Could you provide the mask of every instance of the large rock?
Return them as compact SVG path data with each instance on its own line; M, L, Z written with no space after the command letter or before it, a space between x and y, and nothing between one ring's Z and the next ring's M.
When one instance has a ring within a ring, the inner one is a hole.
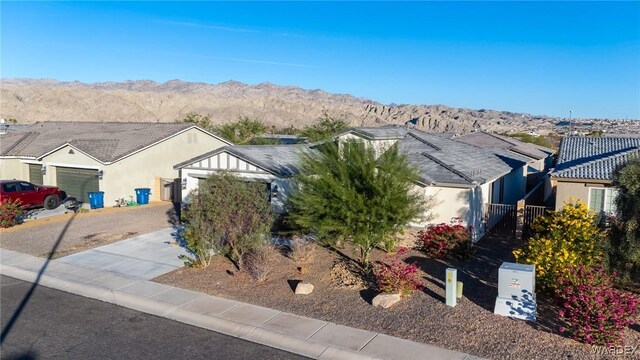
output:
M295 290L295 294L300 294L305 295L309 294L313 292L314 287L315 286L310 283L306 282L302 282L298 283Z
M392 294L382 293L374 297L372 301L372 305L377 307L388 308L395 304L401 300L401 298L400 294Z

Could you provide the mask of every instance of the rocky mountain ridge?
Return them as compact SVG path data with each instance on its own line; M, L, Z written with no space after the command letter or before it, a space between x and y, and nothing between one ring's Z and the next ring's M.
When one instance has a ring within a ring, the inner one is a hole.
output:
M171 80L163 83L147 80L93 83L65 82L49 79L2 79L0 89L0 118L16 118L21 123L52 120L65 121L127 121L170 122L180 118L192 111L211 115L213 123L224 123L234 121L241 116L247 116L281 128L292 126L299 128L313 123L324 114L344 119L354 126L375 126L387 124L402 124L413 119L419 128L430 131L463 133L478 129L500 132L523 131L552 127L561 119L495 110L454 108L442 105L385 105L374 101L345 94L332 94L319 89L308 90L292 86L280 86L269 83L249 85L235 81L229 81L217 84Z

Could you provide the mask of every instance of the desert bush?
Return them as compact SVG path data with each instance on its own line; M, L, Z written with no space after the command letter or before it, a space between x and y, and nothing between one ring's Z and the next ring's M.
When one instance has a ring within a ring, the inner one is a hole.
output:
M454 258L463 259L469 257L472 253L472 244L470 227L469 229L459 224L452 225L441 223L442 224L432 225L425 230L419 231L418 236L421 247L427 254L435 258Z
M607 346L620 345L624 329L629 325L635 323L640 309L640 298L630 293L619 290L613 287L615 274L610 274L602 267L589 267L581 265L567 267L566 271L561 274L557 280L556 300L560 308L559 315L569 326L559 329L576 340L590 344Z
M602 257L602 245L603 234L596 225L595 214L588 209L586 205L579 201L566 203L562 209L537 218L532 225L535 234L522 247L513 252L516 262L535 265L536 269L536 281L541 290L553 292L557 285L556 279L570 266L577 265L584 265L588 266L601 263Z
M617 272L618 276L616 280L622 284L633 286L634 281L637 287L640 280L640 237L640 160L636 158L617 171L615 175L616 194L615 203L615 216L609 221L610 227L608 232L605 252L607 265L612 270Z
M221 253L234 262L238 269L242 269L243 254L248 251L268 241L272 222L271 209L268 199L269 194L264 184L256 182L248 182L226 173L212 175L200 183L199 188L190 194L191 202L184 216L187 223L184 233L185 247L191 252L192 258L188 261L191 265L200 266L208 266L214 253Z
M406 224L424 214L425 206L424 195L413 191L417 173L397 147L393 146L377 158L373 147L358 141L349 141L339 145L331 143L318 152L304 156L301 165L301 174L297 179L297 187L289 198L289 220L303 231L316 234L321 241L334 246L342 242L351 242L360 253L359 263L367 269L370 265L369 256L373 248L385 245L385 241L392 239L403 229Z
M305 239L301 237L294 237L289 244L289 249L288 256L297 264L304 264L308 263L312 261L316 253L317 249L317 245L313 242Z
M412 291L422 288L421 277L418 271L419 269L417 263L405 263L401 257L407 252L407 248L399 248L397 252L391 257L391 261L387 263L379 261L374 268L374 274L378 290L385 293L399 293L402 297L410 295Z
M0 206L0 227L4 228L8 228L18 224L20 217L26 212L26 207L21 201L16 199L17 200L10 200L3 202Z
M277 260L278 252L274 245L268 244L263 244L249 250L243 254L244 262L243 260L244 268L254 280L261 282L265 281L271 273L273 269L275 260Z

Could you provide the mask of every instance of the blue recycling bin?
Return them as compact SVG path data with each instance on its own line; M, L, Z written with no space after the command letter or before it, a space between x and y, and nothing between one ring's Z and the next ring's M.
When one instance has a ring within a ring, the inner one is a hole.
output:
M135 188L136 196L136 200L139 205L145 205L149 203L150 188L138 188L136 190Z
M100 191L98 192L89 192L88 195L89 200L91 209L103 208L104 206L104 192Z

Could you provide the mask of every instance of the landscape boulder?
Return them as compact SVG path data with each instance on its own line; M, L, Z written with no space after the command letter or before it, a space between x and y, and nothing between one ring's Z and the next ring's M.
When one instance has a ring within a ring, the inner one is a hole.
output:
M298 283L295 290L295 294L299 294L306 295L312 293L314 288L314 285L310 283L306 282L301 282L299 283Z
M392 294L382 293L374 297L372 301L372 305L377 307L388 308L395 304L401 300L401 298L400 294Z

